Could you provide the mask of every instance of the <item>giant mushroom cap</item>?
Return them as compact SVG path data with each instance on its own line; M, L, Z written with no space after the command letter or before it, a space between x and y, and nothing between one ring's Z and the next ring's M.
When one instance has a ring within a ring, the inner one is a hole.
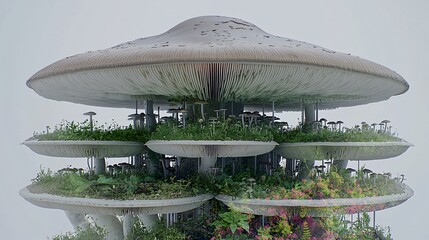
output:
M410 85L398 74L383 66L358 57L330 50L312 44L268 34L253 24L236 18L216 16L203 16L184 21L163 34L131 41L103 50L94 51L76 55L60 60L44 68L35 74L27 81L27 85L42 96L51 99L98 106L133 108L136 100L143 99L152 99L157 104L168 104L168 99L179 98L245 102L247 106L257 106L265 102L276 102L276 110L301 110L301 103L319 103L319 108L324 109L365 104L384 100L407 91Z

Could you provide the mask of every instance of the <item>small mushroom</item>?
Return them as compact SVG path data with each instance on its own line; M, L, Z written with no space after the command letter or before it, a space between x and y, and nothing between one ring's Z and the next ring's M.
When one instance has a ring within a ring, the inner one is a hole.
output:
M216 112L216 116L219 120L219 114L221 111L219 108L218 110L214 110L215 114Z
M366 177L370 176L368 175L374 172L373 171L369 169L365 168L364 170L363 168L363 172Z
M245 125L245 120L244 119L246 116L247 118L249 113L248 112L244 112L240 114L239 113L239 118L240 116L242 121L242 125L243 129Z
M218 119L214 117L211 117L207 120L212 124L218 123L217 122Z
M392 174L389 172L385 173L383 175L389 178L391 178Z
M341 132L342 131L341 124L345 123L344 122L340 120L335 123L339 125L338 129L339 127L339 132Z
M96 113L91 111L89 112L87 112L82 115L89 116L90 124L90 128L92 132L93 130L93 117L91 116L96 115Z
M312 126L313 124L313 127L317 130L319 130L322 125L323 124L319 121L313 121Z
M208 102L204 101L197 101L193 103L195 104L199 104L201 107L201 113L203 121L205 120L204 113L204 105L208 104Z
M126 172L128 172L132 167L132 165L128 163L122 162L123 163L119 163L118 165L121 169L123 173Z
M178 111L180 112L178 113L182 113L183 125L184 129L186 126L186 115L188 112L188 110L182 109Z
M256 179L251 177L252 178L247 178L246 180L249 184L250 186L254 186L256 183Z
M144 124L144 120L146 115L144 113L140 113L139 116L139 118L138 118L140 122L140 128L143 128Z
M322 124L323 122L323 127L326 127L327 119L323 118L322 118L319 120Z
M213 117L210 117L208 120L212 126L213 131L215 131L215 125L217 122L217 118Z
M259 113L260 112L254 111L256 112L253 112L249 114L248 115L249 119L250 117L249 124L249 128L250 128L254 119L255 119L255 126L256 124L257 118L261 116Z
M224 121L226 117L226 113L227 109L220 109L221 113L222 112L223 119Z
M173 109L168 109L167 113L171 113L172 115L172 117L174 117L178 123L178 113L180 109L176 109L172 108Z
M361 125L362 131L367 131L369 128L369 126L367 122L363 121L362 123L361 121Z
M113 176L114 174L114 170L113 165L108 165L107 167L109 175Z
M348 171L351 176L353 172L356 172L356 170L352 168L347 168L346 170Z
M129 118L127 119L132 120L133 120L133 126L135 130L137 127L137 119L141 116L138 114L132 114L128 115Z
M378 124L380 127L379 132L382 132L382 128L383 130L384 123L380 123Z
M384 121L380 122L384 124L384 132L386 132L388 124L389 123L391 122L388 120L382 120Z
M401 177L400 180L401 184L405 179L406 181L405 177L405 176L406 175L402 174L399 176Z
M229 115L228 118L232 120L236 120L237 117L234 115Z
M328 122L327 125L331 128L329 129L334 130L334 124L336 127L336 122L332 121Z
M275 122L275 126L277 127L282 131L283 131L285 127L287 130L288 124L288 123L284 121L280 122Z
M322 165L318 165L316 166L315 167L315 168L318 174L320 175L322 172L323 174L323 172L326 167L327 166Z
M161 122L168 123L174 122L175 120L175 118L170 116L163 116L165 117L161 117Z

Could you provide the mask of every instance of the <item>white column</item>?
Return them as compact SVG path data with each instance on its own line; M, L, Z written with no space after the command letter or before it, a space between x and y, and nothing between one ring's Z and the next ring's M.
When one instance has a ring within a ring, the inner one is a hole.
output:
M333 164L332 162L333 166L335 166L338 170L341 169L346 169L348 164L348 160L333 160Z
M64 211L64 212L72 225L75 229L79 228L82 229L86 229L90 224L83 213L76 213L68 211Z
M96 224L101 227L105 228L107 232L107 239L110 240L123 240L124 236L123 225L115 215L106 215L93 214L89 215L95 223Z
M305 108L305 123L309 124L314 123L312 122L316 120L315 111L315 104L306 104L304 108Z
M214 157L210 156L205 156L207 157L201 157L200 162L201 160L198 170L199 168L199 173L209 172L209 169L212 167L214 167L217 161L217 157L215 155Z
M311 170L314 166L315 161L313 160L315 159L299 159L301 160L300 167L298 174L298 178L301 179L307 178L307 177L311 171ZM305 121L304 122L305 124L309 124L313 123L314 120L315 122L315 104L305 104L304 107L304 117Z
M143 226L147 228L148 229L152 228L156 223L159 219L157 214L139 214L138 217L143 224Z
M106 167L105 158L95 158L95 164L94 168L95 172L96 175L105 174L106 170Z
M129 234L131 233L133 227L134 221L137 219L133 216L134 215L130 213L123 215L123 226L124 238L126 239Z
M145 103L146 121L146 125L148 129L152 129L152 128L156 123L155 117L153 113L153 100L146 100Z

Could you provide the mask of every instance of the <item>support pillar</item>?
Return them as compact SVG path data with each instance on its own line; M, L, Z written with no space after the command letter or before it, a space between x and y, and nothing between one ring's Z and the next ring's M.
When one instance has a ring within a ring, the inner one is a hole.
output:
M342 169L346 169L348 164L348 160L333 160L333 163L332 163L334 167L338 170Z
M143 225L146 229L150 229L156 224L159 219L157 214L139 214L138 216L139 220L143 223Z
M105 174L106 172L106 167L105 158L95 158L95 167L94 165L95 174L98 175Z
M153 100L147 100L145 101L145 105L146 123L146 127L147 127L149 131L153 130L154 126L156 125L156 121L153 108Z
M304 123L307 124L312 124L316 119L315 108L315 104L306 104L304 107L305 117L304 115L305 120Z
M302 180L303 179L307 178L314 166L315 160L301 160L298 172L298 178Z
M295 168L294 159L289 159L285 158L285 163L286 161L285 167L286 175L289 176L293 176Z
M319 100L317 100L315 108L315 120L318 121L319 121Z
M210 168L214 167L217 161L217 156L207 156L205 157L201 157L200 160L199 167L198 169L199 173L209 172Z
M123 225L115 215L106 215L93 214L89 215L95 223L96 224L101 227L105 228L107 232L107 239L112 240L123 240L124 236Z
M124 238L126 239L128 235L132 232L133 226L134 223L136 219L133 215L134 214L128 213L123 216L123 230Z
M81 229L85 229L90 226L90 224L87 219L86 220L85 214L72 212L68 211L64 211L64 212L72 225L75 229L79 228Z
M298 177L299 179L303 179L307 178L311 171L311 170L314 166L315 159L300 159L300 167L298 173ZM303 108L304 112L304 124L312 124L315 120L315 104L305 104Z

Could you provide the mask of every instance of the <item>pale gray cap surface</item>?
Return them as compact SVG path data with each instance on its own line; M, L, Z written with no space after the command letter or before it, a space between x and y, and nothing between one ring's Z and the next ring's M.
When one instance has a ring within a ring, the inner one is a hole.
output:
M163 34L127 42L108 49L79 54L57 61L34 74L26 83L40 95L50 99L100 106L133 108L137 99L152 99L157 103L166 103L169 98L185 97L204 100L240 101L256 105L265 102L275 101L278 107L291 110L300 109L302 101L310 103L318 100L321 109L363 104L385 100L408 91L409 84L398 74L383 66L358 57L326 49L312 44L268 34L253 24L235 18L215 16L203 16L184 21Z

